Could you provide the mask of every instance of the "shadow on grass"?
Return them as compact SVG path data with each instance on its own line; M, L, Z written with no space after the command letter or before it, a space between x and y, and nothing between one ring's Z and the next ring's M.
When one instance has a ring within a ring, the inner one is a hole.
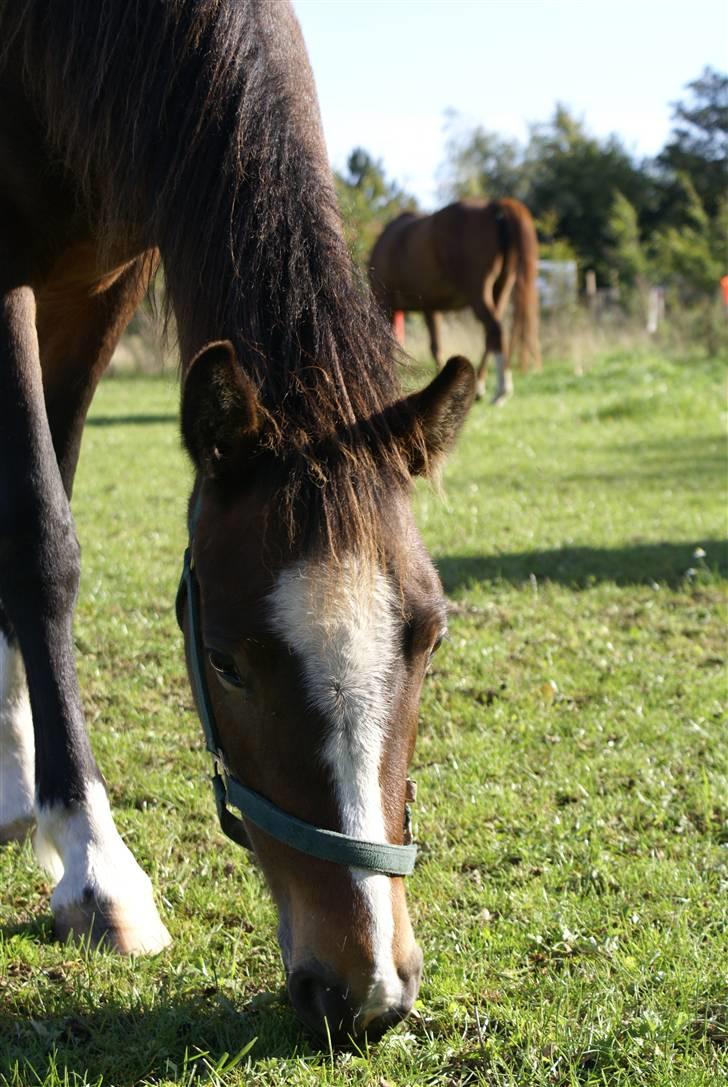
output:
M97 415L87 418L85 425L92 427L105 427L121 425L149 425L171 423L176 423L178 419L177 413L151 413L150 414L106 415Z
M631 443L621 442L615 446L617 457L606 462L604 467L563 473L563 482L619 484L631 480L641 480L645 482L660 482L665 486L687 486L694 489L724 484L728 464L725 442L720 434L711 432L699 435L689 435Z
M282 994L263 993L239 1009L213 987L197 994L161 995L159 1005L131 1007L109 1003L89 1011L88 1002L68 993L58 1014L37 1019L37 1007L25 1017L20 1007L13 1016L0 1012L0 1082L45 1082L57 1075L59 1083L72 1082L103 1083L104 1087L122 1087L171 1079L187 1083L195 1071L204 1081L212 1068L223 1075L228 1058L233 1058L251 1041L250 1061L308 1055L315 1052Z
M0 925L0 938L7 940L17 936L25 937L40 942L51 941L54 937L53 922L50 914L42 914L29 921L21 921L13 923Z
M531 551L482 556L445 556L436 560L446 593L451 593L483 582L504 581L517 585L529 582L533 576L540 581L549 581L575 589L586 588L595 583L611 582L617 585L635 585L657 583L675 588L682 584L689 569L707 570L713 574L728 575L728 542L716 540L700 540L693 542L639 544L617 548L567 547L544 551ZM705 558L695 557L698 547L705 551Z

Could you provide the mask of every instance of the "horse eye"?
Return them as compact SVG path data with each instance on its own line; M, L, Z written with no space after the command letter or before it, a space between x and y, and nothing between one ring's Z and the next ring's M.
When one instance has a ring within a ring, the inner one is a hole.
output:
M429 672L431 667L434 655L440 647L447 634L444 633L437 637L437 638L433 644L428 655L426 665L426 672Z
M244 686L243 682L238 672L234 661L230 655L222 653L216 650L208 650L208 658L212 667L223 683L239 688Z

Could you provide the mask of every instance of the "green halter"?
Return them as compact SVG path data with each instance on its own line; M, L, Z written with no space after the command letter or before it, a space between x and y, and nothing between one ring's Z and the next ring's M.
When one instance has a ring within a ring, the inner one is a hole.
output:
M406 876L414 870L418 846L411 843L409 804L405 805L405 838L409 843L401 845L368 841L315 826L286 813L260 794L244 786L228 770L219 737L205 671L204 652L200 620L199 587L194 569L190 546L185 550L182 574L176 598L177 619L181 629L186 612L188 628L191 683L208 750L213 756L215 769L212 779L219 821L223 832L235 842L247 849L252 848L244 822L230 811L228 803L240 811L242 815L272 837L305 854L336 863L389 875ZM407 781L407 800L414 800L414 782ZM196 519L193 513L191 528L191 537Z

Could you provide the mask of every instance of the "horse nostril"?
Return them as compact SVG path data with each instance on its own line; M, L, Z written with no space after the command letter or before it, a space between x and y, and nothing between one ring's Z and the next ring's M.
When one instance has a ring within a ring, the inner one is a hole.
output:
M354 1033L355 1010L340 987L314 968L295 969L288 978L288 992L295 1011L306 1027L323 1039L328 1039L337 1044L345 1043Z

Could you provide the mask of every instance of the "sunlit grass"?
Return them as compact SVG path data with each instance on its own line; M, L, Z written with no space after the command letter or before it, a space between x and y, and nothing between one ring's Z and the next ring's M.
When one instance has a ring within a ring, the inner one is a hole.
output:
M445 476L443 498L418 485L417 516L452 601L451 636L428 679L414 769L418 781L417 830L424 851L408 889L415 926L425 952L426 974L416 1015L369 1051L330 1056L311 1047L285 1000L271 901L252 862L217 831L200 731L192 716L173 604L185 536L183 511L191 473L178 447L175 386L161 379L114 379L101 385L87 430L73 504L85 562L75 637L88 720L123 834L154 880L175 945L156 960L126 960L52 942L46 882L27 845L0 853L0 1083L15 1085L248 1084L637 1085L714 1086L728 1074L726 795L726 448L721 429L722 369L718 362L681 364L650 356L611 355L577 378L571 367L552 365L541 377L517 377L517 395L502 411L477 405Z

